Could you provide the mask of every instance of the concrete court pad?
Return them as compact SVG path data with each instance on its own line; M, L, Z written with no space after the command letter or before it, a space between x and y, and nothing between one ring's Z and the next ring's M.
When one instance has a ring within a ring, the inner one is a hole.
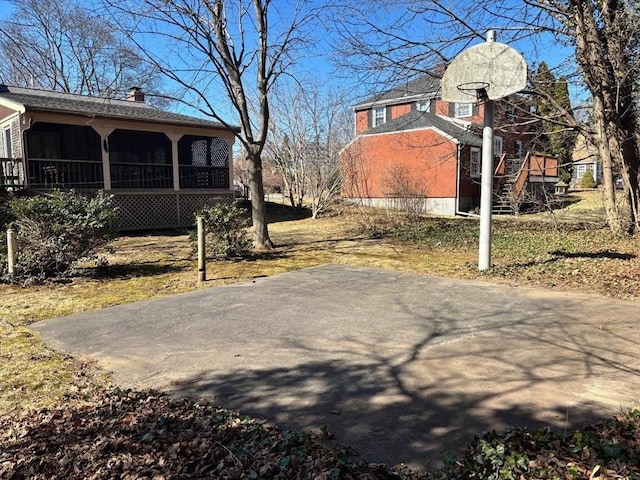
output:
M49 320L33 325L52 346L72 354L93 356L122 386L140 388L152 387L190 396L213 396L220 405L271 420L284 427L315 431L325 425L342 444L350 445L367 461L436 469L447 453L459 451L476 433L512 425L569 427L615 414L640 400L640 303L581 294L494 285L367 268L327 265L256 280Z

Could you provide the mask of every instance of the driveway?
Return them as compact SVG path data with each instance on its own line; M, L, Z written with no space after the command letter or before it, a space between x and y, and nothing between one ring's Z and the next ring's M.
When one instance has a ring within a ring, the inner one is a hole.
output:
M572 426L611 415L640 401L640 303L571 293L493 285L367 268L328 265L256 280L250 283L209 289L45 321L33 326L55 347L75 355L89 355L114 374L115 380L123 386L139 388L151 387L191 396L213 396L217 403L294 428L316 430L325 425L341 443L352 446L364 460L434 469L447 453L459 451L476 433L516 424L533 427L541 425Z

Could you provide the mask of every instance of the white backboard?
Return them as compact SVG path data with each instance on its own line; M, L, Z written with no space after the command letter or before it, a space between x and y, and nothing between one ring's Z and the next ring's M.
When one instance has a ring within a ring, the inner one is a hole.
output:
M527 68L524 58L515 50L508 45L491 41L489 41L469 48L458 55L446 69L441 81L441 96L444 101L460 103L478 103L476 89L484 88L486 92L486 99L496 100L521 91L526 87L527 75Z

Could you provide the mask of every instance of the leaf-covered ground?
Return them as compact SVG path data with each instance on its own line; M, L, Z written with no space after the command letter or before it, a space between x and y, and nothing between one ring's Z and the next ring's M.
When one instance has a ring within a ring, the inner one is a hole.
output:
M5 417L0 422L0 479L78 479L199 479L204 478L227 479L301 479L317 480L342 478L367 480L397 478L395 474L384 466L349 463L348 451L333 444L328 436L321 438L280 429L211 404L185 400L171 400L158 393L115 390L105 394L95 405L32 413L17 420ZM418 478L418 474L407 473L404 478Z
M320 437L284 430L221 408L209 403L190 400L172 400L156 392L106 391L97 403L29 414L16 420L6 417L0 419L0 479L66 479L70 480L103 479L286 479L309 480L350 479L434 479L438 478L495 479L640 479L640 411L633 411L604 423L573 433L536 430L513 429L500 433L492 432L474 440L459 459L451 460L444 471L424 474L399 466L392 468L381 465L349 462L349 449L334 444L329 433Z
M470 441L469 451L448 460L446 471L426 475L404 468L346 463L350 451L333 444L329 436L320 438L288 432L205 403L184 400L177 403L154 392L125 392L104 386L110 384L92 365L54 352L25 327L32 322L56 316L229 283L331 262L393 269L421 273L599 293L620 298L640 298L640 243L637 238L613 238L603 226L598 192L593 191L556 216L563 221L556 227L545 219L495 219L492 270L482 274L476 272L478 220L425 217L408 221L395 214L356 211L346 207L318 220L284 221L270 225L271 234L278 247L271 253L240 262L219 262L211 266L205 286L196 283L195 261L186 235L151 235L123 237L115 242L110 266L97 277L85 276L40 286L0 285L0 479L108 479L289 478L321 480L335 478L383 479L391 478L558 479L640 479L640 415L637 411L577 432L511 430Z

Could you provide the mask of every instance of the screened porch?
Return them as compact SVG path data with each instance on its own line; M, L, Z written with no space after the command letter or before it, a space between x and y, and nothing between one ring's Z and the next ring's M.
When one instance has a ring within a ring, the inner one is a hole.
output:
M100 189L120 191L203 189L230 189L230 178L229 146L223 138L198 135L181 135L177 141L164 133L158 132L124 129L116 129L102 137L90 126L37 122L26 132L27 172L28 187L34 189L72 188L94 190Z

